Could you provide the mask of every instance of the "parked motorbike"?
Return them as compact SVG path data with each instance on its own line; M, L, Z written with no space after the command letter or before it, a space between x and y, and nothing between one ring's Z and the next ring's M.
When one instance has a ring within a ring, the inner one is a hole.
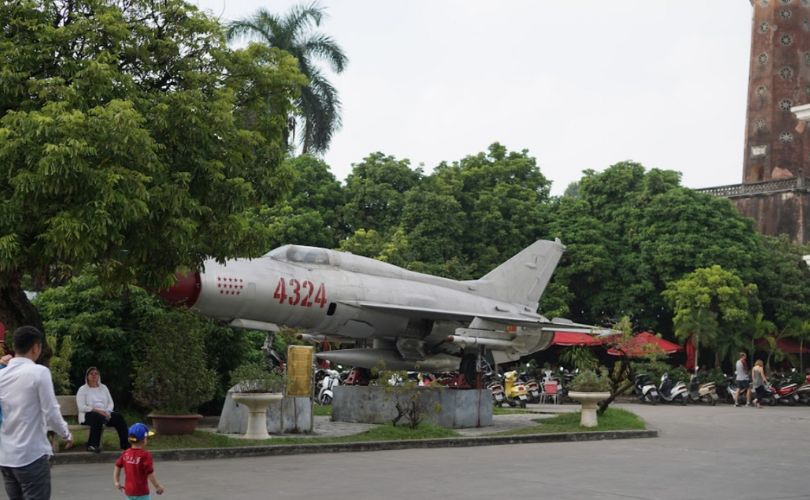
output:
M760 398L759 399L760 404L765 404L773 406L777 403L779 396L774 388L770 385L766 383L765 388L766 392L764 397ZM726 381L726 396L729 403L734 404L734 395L737 389L736 379L732 376L727 376ZM745 390L740 390L736 404L740 405L744 405L747 403L746 392ZM755 398L754 391L752 387L752 402Z
M322 405L326 405L331 404L334 396L334 388L340 385L340 377L338 371L329 369L331 370L325 370L325 375L321 381L320 388L317 399L318 403Z
M675 403L677 402L685 406L689 400L687 386L682 382L675 382L669 377L668 373L664 373L661 378L658 390L659 396L661 401L671 403Z
M514 407L519 405L522 409L526 407L528 400L528 392L525 384L518 380L518 373L515 371L511 371L504 374L504 392L505 400L510 406Z
M659 398L658 390L654 383L650 379L649 375L641 373L643 374L637 374L634 379L634 392L641 402L654 405L658 402Z
M799 402L806 405L810 405L810 374L808 374L806 378L804 383L797 389L797 395L799 399Z
M539 384L534 378L530 378L527 373L524 372L519 375L519 380L526 385L528 400L532 403L539 403L541 394L541 392Z
M745 390L740 390L738 396L737 400L735 403L734 396L737 389L736 378L733 376L726 376L725 386L725 390L724 392L726 399L729 404L734 404L743 405L747 402Z
M713 382L709 382L701 384L699 376L697 374L693 374L690 378L690 380L688 392L689 400L693 402L702 402L715 406L719 398L716 389L716 384Z
M505 396L503 384L502 385L500 375L491 372L486 374L487 381L487 387L491 392L493 404L499 407L502 407L505 401Z
M786 384L781 384L777 386L766 384L766 388L773 396L776 402L789 405L794 405L799 401L799 397L797 393L799 388L799 385L795 383L788 383Z

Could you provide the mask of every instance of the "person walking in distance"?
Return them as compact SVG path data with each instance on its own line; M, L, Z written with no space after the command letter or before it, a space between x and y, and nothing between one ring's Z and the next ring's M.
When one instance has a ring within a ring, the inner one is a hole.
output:
M761 408L760 401L768 395L764 385L769 381L765 375L762 360L757 360L752 371L753 386L755 393L754 402L757 408Z
M48 500L51 496L50 468L47 460L54 453L47 437L48 428L54 431L66 441L67 447L71 447L73 439L67 423L63 419L56 399L49 368L35 363L43 350L44 336L36 327L24 326L14 331L13 338L15 357L9 360L7 368L0 370L0 405L3 415L3 422L0 428L0 470L9 500Z
M734 402L735 406L740 406L739 401L739 393L742 389L746 391L746 406L750 406L751 402L751 396L749 372L747 362L746 363L747 356L745 352L740 352L738 360L735 367L736 377L735 375L737 389L735 392Z
M155 477L153 461L151 453L145 449L149 437L153 434L144 423L135 423L128 430L131 447L123 452L115 462L113 479L115 488L123 491L130 500L150 500L149 482L154 487L157 494L162 495L164 490ZM123 469L125 476L125 482L122 486L120 480L120 474Z

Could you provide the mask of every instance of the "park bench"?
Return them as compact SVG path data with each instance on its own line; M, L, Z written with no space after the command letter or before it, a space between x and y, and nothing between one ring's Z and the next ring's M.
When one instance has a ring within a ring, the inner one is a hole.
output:
M71 433L73 433L78 430L84 429L87 427L77 423L79 411L74 394L69 396L57 396L60 407L60 412L63 418L68 422ZM49 436L52 448L54 453L58 452L60 439L54 432L49 432Z

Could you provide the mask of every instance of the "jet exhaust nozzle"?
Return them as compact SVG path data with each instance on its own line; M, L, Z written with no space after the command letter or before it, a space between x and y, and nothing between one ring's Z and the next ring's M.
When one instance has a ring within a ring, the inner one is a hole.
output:
M191 272L189 273L177 273L175 284L160 291L159 296L170 305L192 307L199 297L201 290L201 280L199 272Z

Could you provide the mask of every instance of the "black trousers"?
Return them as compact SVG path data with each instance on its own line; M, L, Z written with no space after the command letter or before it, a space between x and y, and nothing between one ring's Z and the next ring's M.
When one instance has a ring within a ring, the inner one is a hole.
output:
M90 429L87 446L99 447L103 428L103 426L114 427L118 433L120 449L126 449L130 447L128 439L128 429L126 423L121 415L116 412L111 412L108 420L101 415L95 412L89 412L85 414L84 425L88 425Z
M30 464L22 467L0 467L4 483L5 490L8 496L9 500L49 500L51 497L51 490L50 467L48 460L48 456L44 455Z

